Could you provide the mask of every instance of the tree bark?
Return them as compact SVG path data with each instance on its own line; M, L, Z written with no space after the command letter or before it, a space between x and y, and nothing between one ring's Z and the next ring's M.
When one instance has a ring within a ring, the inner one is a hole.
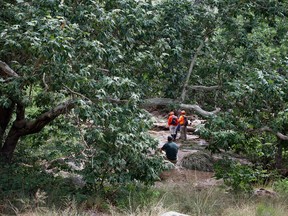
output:
M181 101L182 103L185 99L186 94L188 85L189 83L190 77L192 73L197 57L204 45L204 43L208 41L208 37L206 37L203 43L202 41L201 43L197 49L194 56L192 58L188 73L186 79L186 80L183 87L181 96L180 99L181 97Z
M16 118L6 138L3 146L0 150L0 155L5 158L3 159L8 162L11 161L14 151L20 138L21 137L29 134L33 134L38 132L42 130L46 125L52 121L57 117L62 114L66 113L76 106L74 101L69 100L44 113L41 115L35 120L31 121L27 121L24 117L25 113L25 109L21 104L17 104Z
M191 104L184 104L179 102L179 101L167 98L153 98L149 99L146 99L142 105L143 107L160 106L158 105L167 106L173 104L174 104L178 105L180 109L191 110L192 110L201 115L205 117L216 115L220 110L220 108L218 108L213 111L207 111L203 110L200 106Z
M261 130L259 131L264 132L269 132L273 134L277 137L278 140L277 145L277 151L275 155L275 168L279 170L283 169L282 168L283 156L283 147L288 144L288 136L280 132L276 132L274 131L270 128L266 126L259 129Z
M264 131L274 133L272 134L276 134L274 135L279 139L284 141L288 141L288 136L283 134L284 133L279 132L275 132L270 128L266 126L261 128L260 127L260 131Z
M13 125L10 130L8 134L6 139L5 140L4 144L0 151L0 156L3 157L4 161L9 162L11 161L13 154L14 151L21 135L21 134L18 130L18 128Z
M0 107L0 149L2 146L3 142L4 134L10 121L12 117L12 115L14 108L15 105L13 104L8 108Z
M194 86L190 86L187 88L194 90L207 91L211 91L221 89L221 87L217 85L215 86L204 86L192 85Z
M281 169L282 169L283 153L283 143L284 141L280 139L278 139L277 147L277 151L275 157L275 165L276 169L280 170Z
M13 70L4 62L0 60L0 76L5 77L19 77L19 75Z

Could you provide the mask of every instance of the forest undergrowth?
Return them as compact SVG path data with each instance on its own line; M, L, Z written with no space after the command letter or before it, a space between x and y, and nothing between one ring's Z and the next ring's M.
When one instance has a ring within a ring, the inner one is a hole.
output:
M51 179L45 179L47 184L51 184L49 194L46 190L39 189L28 194L22 193L18 191L2 192L0 207L0 215L31 215L35 216L71 215L96 216L94 215L105 216L111 215L118 216L126 215L133 216L158 216L170 211L175 211L184 214L201 216L207 215L240 216L244 215L253 216L272 215L283 216L287 215L288 209L287 203L288 197L288 183L284 180L276 182L266 182L265 184L253 185L254 189L259 188L265 188L265 191L278 191L271 193L261 193L263 194L237 192L233 191L223 183L223 180L216 180L214 172L209 172L185 169L181 165L181 161L187 154L192 152L196 149L204 149L194 145L195 148L191 150L190 142L195 144L195 139L200 139L195 134L189 133L190 140L183 142L176 140L180 147L179 153L181 156L175 168L164 171L160 176L161 180L156 182L154 186L150 187L139 184L137 185L129 185L124 188L119 188L112 193L102 194L95 194L87 196L72 192L69 196L65 196L68 192L69 188L66 183L61 183ZM168 130L151 131L151 135L159 140L159 147L164 143L166 138L170 134ZM45 177L39 175L38 180L44 180ZM37 177L31 183L37 184ZM24 188L25 182L21 182ZM14 181L14 184L21 183ZM188 146L188 150L184 148Z

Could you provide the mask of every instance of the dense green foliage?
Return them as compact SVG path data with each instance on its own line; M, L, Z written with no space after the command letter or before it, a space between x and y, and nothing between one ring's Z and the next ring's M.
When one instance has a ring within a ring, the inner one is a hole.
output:
M128 17L142 16L140 12L150 9L147 3L138 4L131 1L115 3L110 5L93 1L86 1L80 4L75 1L28 1L19 1L15 2L3 1L1 5L1 43L0 60L6 62L20 77L1 80L1 105L6 109L14 110L14 104L17 104L17 114L11 118L15 122L21 118L28 123L39 120L43 113L56 113L53 108L65 101L72 104L74 108L68 107L65 115L55 120L38 134L27 136L25 132L16 150L14 160L30 164L34 160L45 161L63 157L67 160L73 158L76 164L82 164L85 168L80 171L86 182L87 189L98 189L109 183L113 184L124 183L137 180L147 183L151 183L158 179L158 173L162 168L161 159L156 156L149 156L158 144L149 136L147 132L151 125L148 113L138 108L140 93L139 89L133 79L127 79L137 70L126 63L125 57L135 65L135 61L127 53L135 55L130 49L137 41L133 37L142 32L140 22L138 32L133 33L130 39L127 39L128 29ZM5 143L5 138L10 136L6 130L0 142ZM24 108L23 116L19 115L20 106ZM145 22L145 16L139 20ZM142 51L136 50L138 56ZM30 133L36 133L33 128ZM124 32L115 32L119 29ZM134 7L140 9L135 11Z
M1 0L0 5L0 61L5 63L19 76L8 74L1 66L0 73L0 130L1 154L15 163L22 174L26 170L25 165L36 166L32 172L37 176L41 166L49 167L52 160L63 158L67 162L71 161L83 170L72 170L68 165L57 164L57 172L63 170L81 174L87 183L80 193L89 194L99 189L112 193L119 185L138 181L150 184L157 180L159 172L163 169L161 159L152 153L159 145L147 134L152 124L148 112L139 108L144 99L151 97L164 97L177 99L180 95L193 57L198 55L188 85L205 86L219 86L216 90L208 92L192 90L187 94L185 104L194 102L208 110L220 106L221 112L215 116L208 117L204 128L200 128L200 135L210 142L209 148L213 153L220 150L235 151L249 157L255 166L245 168L232 165L226 169L232 171L226 177L235 188L245 189L256 181L253 175L253 167L261 167L265 170L280 168L287 159L288 109L287 37L288 27L288 2L277 0L256 0L228 1L224 0L182 1L167 0L153 1L115 0L111 1L97 0L78 1L74 0ZM42 187L38 183L32 184L29 189L20 188L20 181L15 181L15 190L19 189L36 191ZM1 191L6 191L9 186L8 182L1 184ZM228 170L219 169L219 176ZM247 179L238 176L243 171ZM74 193L81 191L73 188Z

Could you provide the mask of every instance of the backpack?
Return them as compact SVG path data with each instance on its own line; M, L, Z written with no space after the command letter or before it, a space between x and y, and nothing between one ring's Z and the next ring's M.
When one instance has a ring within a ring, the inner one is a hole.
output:
M173 116L171 123L171 125L177 125L177 117L175 116Z
M188 119L185 115L184 117L184 126L187 126L188 124Z

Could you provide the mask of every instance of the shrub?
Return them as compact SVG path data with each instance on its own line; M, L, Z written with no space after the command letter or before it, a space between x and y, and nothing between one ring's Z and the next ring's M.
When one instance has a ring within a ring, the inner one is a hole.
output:
M283 195L286 195L284 194L288 195L288 179L283 179L279 180L275 182L274 181L273 188L274 190L279 193Z
M228 159L224 159L217 162L214 167L215 171L215 175L217 179L223 178L225 184L231 187L233 191L238 193L239 192L251 193L253 188L253 184L256 183L263 183L263 179L264 180L269 177L266 170L262 170L261 168L255 168L251 166L247 165L243 165L237 162Z

